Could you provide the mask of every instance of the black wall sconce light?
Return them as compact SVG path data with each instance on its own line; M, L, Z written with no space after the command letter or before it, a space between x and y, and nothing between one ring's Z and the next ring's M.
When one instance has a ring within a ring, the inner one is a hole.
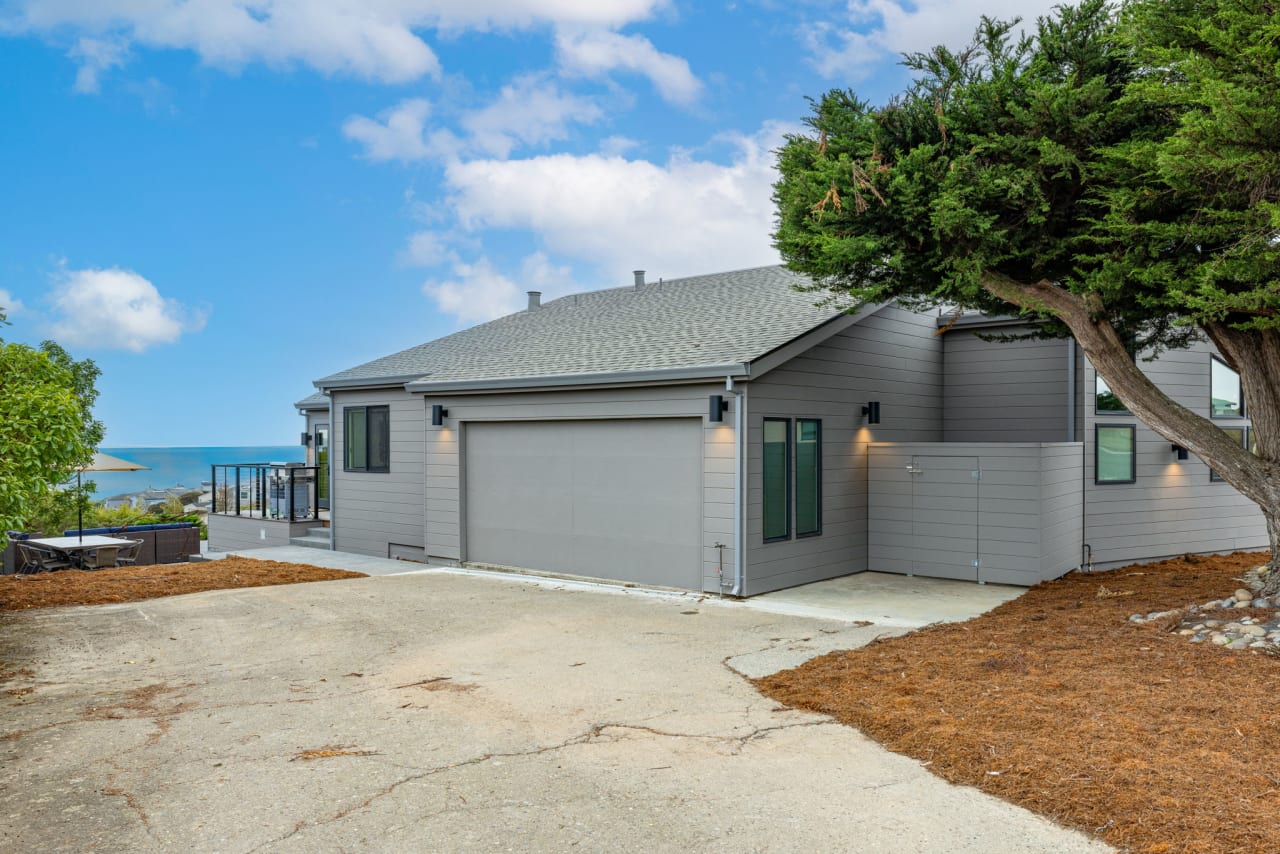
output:
M729 405L722 395L711 395L709 398L709 420L712 422L723 422L723 413L728 410Z
M311 435L306 432L301 432L300 444L304 446L310 446L312 439Z
M1171 447L1172 452L1176 455L1176 459L1180 461L1185 461L1189 459L1189 453L1188 449L1178 444L1172 444Z
M431 406L431 422L432 426L442 426L444 419L448 415L448 411L442 405L436 404Z
M869 401L862 409L862 413L866 418L868 424L880 424L880 405L879 401Z

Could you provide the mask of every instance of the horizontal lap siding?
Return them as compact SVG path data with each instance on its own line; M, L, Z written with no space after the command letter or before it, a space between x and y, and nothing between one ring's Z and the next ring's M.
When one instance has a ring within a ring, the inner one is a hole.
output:
M332 392L331 438L334 482L331 526L335 549L386 558L393 543L418 548L423 545L424 491L424 433L427 420L421 397L394 390ZM390 471L384 473L343 471L345 457L344 411L347 406L374 406L389 405Z
M1095 566L1107 567L1183 554L1267 548L1264 519L1255 504L1224 482L1210 482L1208 466L1194 455L1179 463L1172 452L1170 443L1129 414L1098 415L1094 410L1095 371L1086 361L1083 376L1085 442L1084 474L1086 541L1091 546ZM1206 416L1209 412L1211 343L1200 342L1187 349L1167 351L1154 361L1139 361L1139 365L1161 389L1194 412ZM1095 484L1094 424L1135 425L1137 441L1136 484ZM1245 427L1250 422L1239 419L1214 419L1222 427Z
M941 438L942 353L935 318L890 306L861 321L751 383L748 390L749 440L747 445L746 594L752 595L867 569L868 510L866 484L867 445L873 441L935 441ZM810 417L822 419L822 535L774 543L763 543L762 441L764 417ZM860 409L870 400L881 402L881 425L866 425Z
M719 590L720 551L714 545L723 542L724 575L731 581L733 562L733 483L734 463L733 411L726 412L722 423L711 423L707 417L708 396L723 392L723 384L691 384L648 388L434 396L425 403L443 405L449 412L445 428L426 427L426 553L430 559L446 562L466 561L464 476L462 471L468 422L674 418L700 418L703 424L703 518L702 581L704 590Z
M1027 328L981 332L954 330L944 335L944 413L943 418L944 440L948 442L1053 442L1067 439L1067 344L1060 340L984 341L979 335L1027 333Z
M1080 565L1084 529L1083 506L1083 445L1044 447L1041 459L1041 553L1040 578L1044 580L1058 577Z
M1080 445L1060 443L1000 444L995 443L880 443L870 447L869 569L907 574L918 570L917 561L957 564L957 555L975 554L980 562L980 578L988 582L1032 585L1046 577L1055 577L1078 565L1081 526L1080 487ZM952 468L962 460L975 460L982 473L976 489L976 514L965 511L929 509L938 502L917 494L916 483L907 468L914 461L927 470L937 457L945 457Z

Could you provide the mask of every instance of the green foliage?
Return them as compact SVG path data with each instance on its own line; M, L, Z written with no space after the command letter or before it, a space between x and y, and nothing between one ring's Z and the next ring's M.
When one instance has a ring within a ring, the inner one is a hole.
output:
M60 536L63 531L76 527L78 518L79 494L75 489L66 489L46 486L33 497L21 529L28 532L39 532L52 536ZM94 518L94 508L86 503L85 512L85 521L87 527ZM85 490L92 489L92 483L85 483Z
M1256 3L1135 0L1118 13L1101 0L1088 0L1039 21L1032 36L1015 41L1010 24L985 19L966 51L935 50L904 59L917 76L913 86L885 106L874 108L849 91L831 91L813 104L812 135L791 136L779 153L776 244L789 265L860 303L894 298L1006 313L1011 308L989 290L992 282L1051 283L1092 297L1106 320L1148 352L1189 344L1198 322L1226 319L1238 328L1280 323L1280 154L1280 23ZM1043 305L1028 312L1053 319Z
M155 515L181 516L184 511L184 506L181 500L175 496L169 496L163 503L152 508L151 512Z
M66 482L77 466L91 460L94 447L88 440L101 435L100 427L95 434L80 383L87 378L90 390L93 381L86 372L78 376L74 370L59 361L59 355L18 344L0 342L0 547L6 540L4 530L25 527L29 515L52 487Z

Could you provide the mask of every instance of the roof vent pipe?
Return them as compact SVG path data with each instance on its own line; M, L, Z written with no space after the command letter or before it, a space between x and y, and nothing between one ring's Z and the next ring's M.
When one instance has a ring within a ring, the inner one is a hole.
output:
M541 291L527 291L528 301L528 310L531 311L540 308Z
M645 284L645 270L637 270L633 272L635 286L637 289L642 288Z

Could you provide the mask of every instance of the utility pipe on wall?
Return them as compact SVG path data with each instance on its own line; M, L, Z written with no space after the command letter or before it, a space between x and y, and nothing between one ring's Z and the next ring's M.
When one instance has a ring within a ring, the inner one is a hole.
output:
M745 391L740 391L735 388L732 376L726 376L725 392L734 396L734 471L733 584L730 594L741 597L744 585L743 538L742 534L744 510L744 460L745 444L743 432L745 422L744 413L746 397Z

